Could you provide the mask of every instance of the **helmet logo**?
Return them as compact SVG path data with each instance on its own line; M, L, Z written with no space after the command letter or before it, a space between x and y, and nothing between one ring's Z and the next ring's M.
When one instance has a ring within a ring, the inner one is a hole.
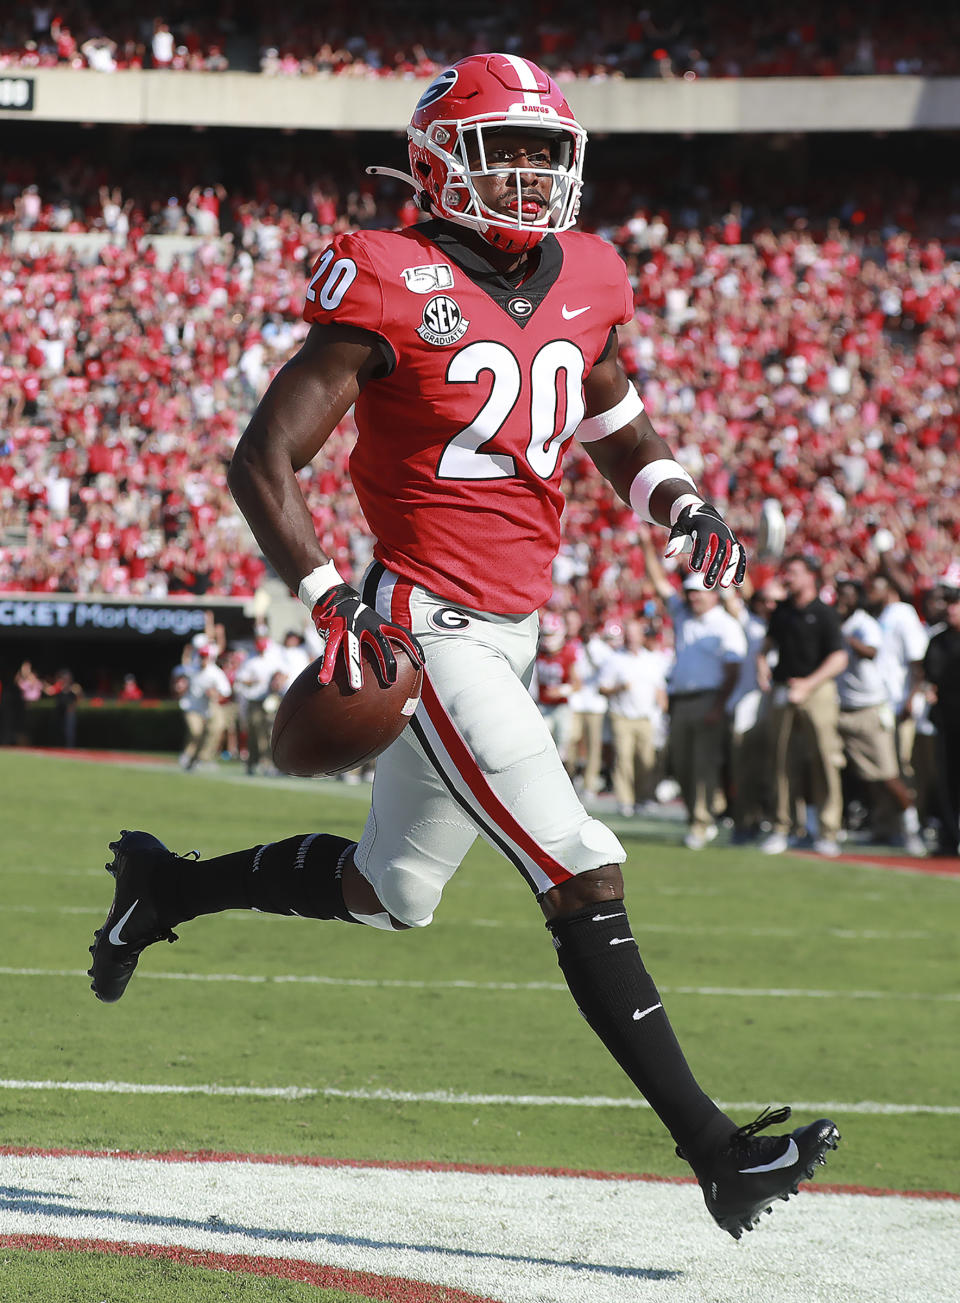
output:
M415 112L425 108L444 96L457 82L459 74L456 68L449 68L437 76L422 94L416 106Z
M417 327L417 334L427 343L440 346L456 342L464 335L470 324L469 320L463 318L461 310L456 301L446 295L436 295L428 301L423 310L421 326Z
M533 306L529 299L522 297L515 297L510 300L507 305L509 311L515 316L519 318L524 318L529 317L533 310Z

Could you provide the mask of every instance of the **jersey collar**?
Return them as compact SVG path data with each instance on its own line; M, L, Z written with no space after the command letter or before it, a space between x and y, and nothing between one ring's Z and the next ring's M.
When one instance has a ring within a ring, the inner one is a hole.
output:
M538 264L532 275L518 287L514 285L473 248L464 244L452 224L434 218L417 226L416 230L432 242L496 303L515 324L524 327L530 320L558 278L563 264L563 251L555 235L549 233L537 247L540 253Z

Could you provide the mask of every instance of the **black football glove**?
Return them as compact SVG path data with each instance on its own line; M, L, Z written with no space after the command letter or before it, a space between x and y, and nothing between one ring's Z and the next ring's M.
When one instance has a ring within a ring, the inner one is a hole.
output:
M350 687L358 691L363 685L362 648L365 643L370 645L377 659L384 682L392 684L397 680L397 664L390 640L397 642L408 655L416 668L422 667L424 660L422 648L409 630L386 621L372 608L363 602L357 592L347 584L342 583L327 591L312 609L312 617L318 633L324 641L323 662L317 678L321 685L328 685L333 677L338 653L342 647Z
M689 566L692 571L702 571L705 588L712 589L719 583L723 588L743 583L746 571L746 555L742 545L715 507L709 504L689 504L681 511L668 539L664 554L668 558L690 552Z

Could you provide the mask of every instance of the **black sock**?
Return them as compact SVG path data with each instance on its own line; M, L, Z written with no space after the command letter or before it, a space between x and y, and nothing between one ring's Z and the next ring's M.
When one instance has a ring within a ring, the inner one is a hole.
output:
M553 936L560 968L583 1017L651 1105L691 1163L711 1153L735 1129L733 1124L701 1089L692 1074L664 1010L656 986L644 966L630 928L622 899L587 908L546 924Z
M204 860L179 858L169 866L164 865L162 877L163 901L177 924L200 915L231 909L250 909L280 914L354 922L343 901L341 874L347 855L357 843L328 834L306 834Z

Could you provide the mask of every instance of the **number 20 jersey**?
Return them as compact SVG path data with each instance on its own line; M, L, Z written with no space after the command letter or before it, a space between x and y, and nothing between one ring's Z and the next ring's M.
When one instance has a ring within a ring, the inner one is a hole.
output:
M479 255L460 242L452 225L432 221L401 231L363 231L337 236L315 263L303 314L308 323L345 323L379 335L387 361L385 373L367 382L355 406L358 438L348 464L358 500L375 539L374 556L392 570L448 600L491 613L526 614L540 607L552 593L551 570L560 542L562 455L584 414L583 381L607 350L611 328L633 316L632 293L620 255L599 237L574 231L544 238L536 271L518 287L512 286Z

